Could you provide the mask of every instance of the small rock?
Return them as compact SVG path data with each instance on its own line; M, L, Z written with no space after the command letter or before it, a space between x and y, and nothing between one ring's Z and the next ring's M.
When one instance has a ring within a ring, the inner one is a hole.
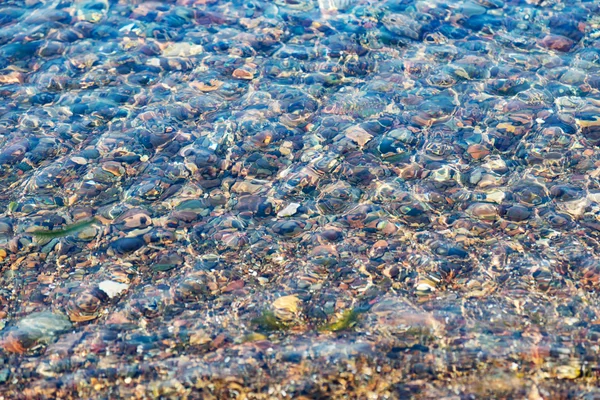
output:
M285 321L293 320L297 313L299 309L300 299L294 295L287 295L289 296L284 296L277 299L273 302L273 307L275 315L278 319Z
M98 285L99 289L108 295L109 298L113 298L118 296L123 293L129 288L128 284L121 283L109 280L105 280Z
M558 35L547 35L539 42L542 47L553 50L557 50L562 52L566 52L570 51L575 44L574 40Z
M362 147L374 137L364 129L358 126L354 126L349 128L344 132L346 137L347 137Z
M226 293L235 291L243 288L245 284L244 281L240 280L238 280L230 283L225 287L223 288L223 292L227 292Z
M483 158L490 154L490 151L485 146L478 144L474 144L470 146L469 146L467 150L469 154L473 159L478 160Z
M581 369L578 367L573 366L569 365L561 365L563 366L558 366L555 371L556 378L561 379L574 379L578 378L581 374Z
M486 203L475 203L468 208L466 212L472 217L484 220L496 220L498 217L498 207L492 204Z
M234 70L232 75L234 78L246 80L252 80L256 71L252 68L245 66L244 67L238 68Z
M4 383L8 381L8 379L10 376L10 370L11 369L5 368L1 370L0 371L0 383Z
M516 205L509 208L506 213L506 218L509 220L517 222L522 221L528 219L531 214L531 212L526 207L518 205Z
M97 234L97 228L93 226L89 226L78 232L77 237L80 239L84 241L88 241L93 239Z
M301 205L297 203L291 203L282 210L278 212L277 216L280 217L286 217L293 216L297 211Z

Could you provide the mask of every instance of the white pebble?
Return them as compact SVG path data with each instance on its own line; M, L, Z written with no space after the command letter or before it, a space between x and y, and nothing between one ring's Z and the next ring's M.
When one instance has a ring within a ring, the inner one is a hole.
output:
M110 299L117 296L124 292L128 289L129 286L130 285L108 280L105 280L99 284L99 289L106 293Z

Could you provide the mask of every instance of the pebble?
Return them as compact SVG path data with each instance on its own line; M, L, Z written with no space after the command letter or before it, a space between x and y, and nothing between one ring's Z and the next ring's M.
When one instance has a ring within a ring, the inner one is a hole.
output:
M118 296L125 292L129 288L128 284L121 283L108 280L100 282L98 286L100 290L107 294L109 298L113 298Z

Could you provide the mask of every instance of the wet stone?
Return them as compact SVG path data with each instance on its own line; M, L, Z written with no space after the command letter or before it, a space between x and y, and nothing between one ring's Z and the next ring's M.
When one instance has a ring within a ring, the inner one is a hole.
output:
M63 314L55 314L48 312L33 313L19 321L15 326L5 331L2 340L2 346L6 351L16 353L23 353L40 344L49 344L61 334L70 329L72 325Z
M139 249L145 245L145 243L143 239L139 237L133 237L131 238L124 238L118 239L111 243L109 250L116 254L122 255L133 252Z
M563 52L567 52L571 50L574 45L574 41L566 37L559 35L548 35L540 40L540 45L546 48L551 50L555 50Z
M159 257L155 264L152 265L152 269L156 271L166 271L170 270L179 266L183 261L182 257L177 254L166 254Z
M527 220L531 215L531 211L527 208L519 205L515 205L507 209L505 214L505 218L509 220L517 222Z

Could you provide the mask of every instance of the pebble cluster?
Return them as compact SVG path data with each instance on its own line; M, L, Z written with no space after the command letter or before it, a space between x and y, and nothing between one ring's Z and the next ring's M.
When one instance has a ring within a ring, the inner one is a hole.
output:
M549 398L600 399L600 2L593 0L168 0L7 0L0 3L0 394L7 398L398 399Z

